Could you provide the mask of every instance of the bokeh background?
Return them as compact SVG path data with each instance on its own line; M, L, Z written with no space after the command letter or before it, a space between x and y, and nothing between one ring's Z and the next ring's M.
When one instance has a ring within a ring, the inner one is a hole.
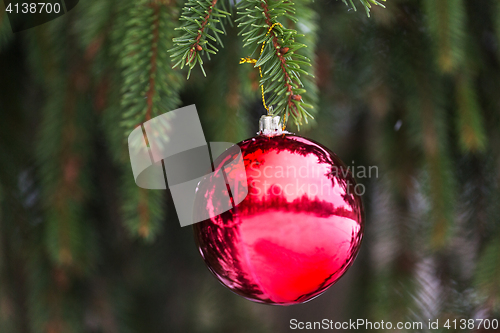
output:
M265 113L261 104L257 70L237 62L250 51L242 49L236 26L228 29L224 47L206 66L207 78L196 69L187 82L185 72L172 70L169 53L182 3L174 0L154 1L82 0L70 13L48 23L13 35L4 8L0 3L0 333L139 332L288 332L290 319L301 321L365 319L373 321L418 321L500 317L500 2L496 0L387 0L385 9L373 7L369 19L359 3L357 12L336 0L295 0L299 21L295 28L306 35L302 38L314 63L315 79L307 82L307 97L315 103L315 120L302 127L299 134L316 140L335 151L349 166L377 166L378 176L357 178L365 188L366 225L364 241L357 260L345 276L321 297L302 305L280 307L255 304L231 293L217 282L205 266L196 249L191 228L180 228L169 191L143 190L134 185L125 138L148 115L154 116L195 102L208 141L237 142L255 135L259 116Z

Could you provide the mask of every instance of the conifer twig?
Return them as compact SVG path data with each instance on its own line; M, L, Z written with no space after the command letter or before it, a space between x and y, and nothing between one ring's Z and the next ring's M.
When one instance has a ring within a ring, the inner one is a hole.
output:
M377 5L382 7L385 8L385 6L376 0L359 0L364 7L367 15L369 18L370 16L371 5ZM344 4L349 5L350 4L352 8L353 8L355 12L357 9L353 1L354 0L342 0ZM385 0L380 0L383 1L387 1ZM349 4L348 3L347 1L349 1Z
M284 77L283 83L286 88L287 94L287 104L291 111L294 116L299 116L297 109L292 100L300 101L302 99L300 95L294 95L293 92L292 83L291 85L292 79L286 70L287 66L287 61L284 56L289 50L289 48L281 48L278 42L278 39L274 33L272 40L276 55L280 62L280 67L283 73ZM265 16L265 20L270 29L272 29L273 23L272 24L267 2L261 1L261 7L263 8L263 12Z
M186 3L181 16L179 20L185 22L182 26L176 29L184 32L181 36L173 39L174 43L174 47L170 50L172 59L175 63L174 68L180 65L181 70L184 66L188 66L188 79L192 70L198 63L202 71L205 76L206 74L203 65L202 56L206 55L210 60L210 54L216 54L218 50L214 43L223 47L219 34L225 34L225 29L222 20L230 16L229 12L225 10L224 4L217 0L191 0Z
M157 67L157 58L158 48L159 30L160 8L157 3L152 4L153 10L153 15L154 19L153 24L151 51L152 53L150 62L149 81L149 86L147 94L147 108L145 116L145 121L150 120L153 106L153 99L155 92L155 75Z
M242 29L240 33L243 37L246 46L254 45L255 50L260 50L260 54L254 66L259 68L261 79L259 83L267 97L267 104L273 108L273 114L282 115L284 125L291 115L297 127L301 125L303 120L307 123L308 118L312 118L311 114L304 109L308 107L312 109L312 105L305 103L301 95L306 92L300 79L300 75L313 75L305 70L306 66L311 66L310 59L295 52L306 45L297 42L295 38L300 36L296 30L284 27L282 23L278 22L278 18L288 18L293 22L297 22L293 3L283 1L273 2L262 0L246 0L240 3L239 17L237 21Z

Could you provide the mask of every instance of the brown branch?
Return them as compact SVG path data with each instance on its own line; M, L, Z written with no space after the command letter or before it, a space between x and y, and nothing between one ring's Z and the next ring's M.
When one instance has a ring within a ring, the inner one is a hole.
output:
M204 19L201 25L201 27L195 40L195 42L192 46L189 54L186 60L186 63L190 63L194 58L196 56L196 52L198 52L202 51L202 47L198 44L202 36L202 34L207 24L213 10L217 2L217 0L212 0L212 2Z
M293 103L294 97L291 83L292 81L286 69L287 68L286 59L283 54L288 52L288 47L285 53L280 52L282 49L278 42L278 38L273 33L273 44L275 51L276 55L280 61L280 66L285 77L284 83L287 89L288 95L288 101L287 103L292 112L296 116L298 116L298 112L294 102ZM271 28L273 24L270 16L268 6L266 1L261 3L265 17L265 21L267 25Z
M158 45L159 35L160 5L156 3L152 5L154 12L154 22L152 46L151 67L149 77L149 89L146 95L147 97L147 111L145 117L146 121L150 120L153 106L153 99L155 92L155 74L157 67L157 61Z
M152 55L150 61L151 65L149 76L149 88L147 94L147 111L145 117L146 121L150 120L153 106L153 100L155 93L155 75L157 68L158 45L159 37L160 6L164 4L160 2L155 2L150 5L154 11L154 20L153 24L154 26L152 34L153 35L152 44ZM139 201L137 209L139 217L139 226L138 233L142 238L147 238L150 232L149 224L150 218L150 214L147 202L147 191L143 191L143 189L139 189Z

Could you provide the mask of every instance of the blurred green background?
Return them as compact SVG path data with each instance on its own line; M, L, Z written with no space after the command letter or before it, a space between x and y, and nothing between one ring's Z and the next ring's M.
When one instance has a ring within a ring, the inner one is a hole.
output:
M306 52L314 61L315 79L307 82L307 98L316 104L315 119L299 131L333 150L349 165L378 167L378 177L357 179L365 187L366 229L361 252L349 272L323 295L303 305L280 307L255 304L229 292L210 275L195 247L191 228L180 228L169 191L142 190L134 184L126 144L127 134L148 115L154 116L195 102L208 141L240 141L256 134L258 119L265 111L261 104L257 70L248 65L237 65L240 58L248 55L237 36L237 28L228 27L224 48L206 64L207 78L197 68L186 82L186 73L172 70L169 53L182 3L174 0L154 1L83 0L68 14L40 26L13 35L2 2L0 16L0 332L104 332L289 332L291 319L302 321L365 319L373 321L418 321L500 317L500 2L496 0L387 0L385 9L373 8L369 19L358 3L358 12L335 0L295 0L299 21L294 28L305 34ZM438 331L473 331L444 329Z

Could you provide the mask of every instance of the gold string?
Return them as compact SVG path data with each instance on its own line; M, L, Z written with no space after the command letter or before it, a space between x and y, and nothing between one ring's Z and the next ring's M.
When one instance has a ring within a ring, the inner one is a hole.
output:
M250 63L254 64L258 61L255 59L248 57L244 57L246 58L241 58L239 64ZM260 85L261 89L262 96L262 100L263 104L269 115L270 111L267 105L266 104L264 93L264 89L263 85ZM276 25L278 25L282 28L283 28L282 24L278 22L276 22L269 28L266 34L266 38L272 30ZM261 56L263 52L265 45L266 41L264 41L261 48L260 55L258 56ZM259 69L259 73L261 78L263 77L262 72L261 65L257 68Z
M287 112L284 112L283 118L283 122L282 131L285 131L287 120Z

